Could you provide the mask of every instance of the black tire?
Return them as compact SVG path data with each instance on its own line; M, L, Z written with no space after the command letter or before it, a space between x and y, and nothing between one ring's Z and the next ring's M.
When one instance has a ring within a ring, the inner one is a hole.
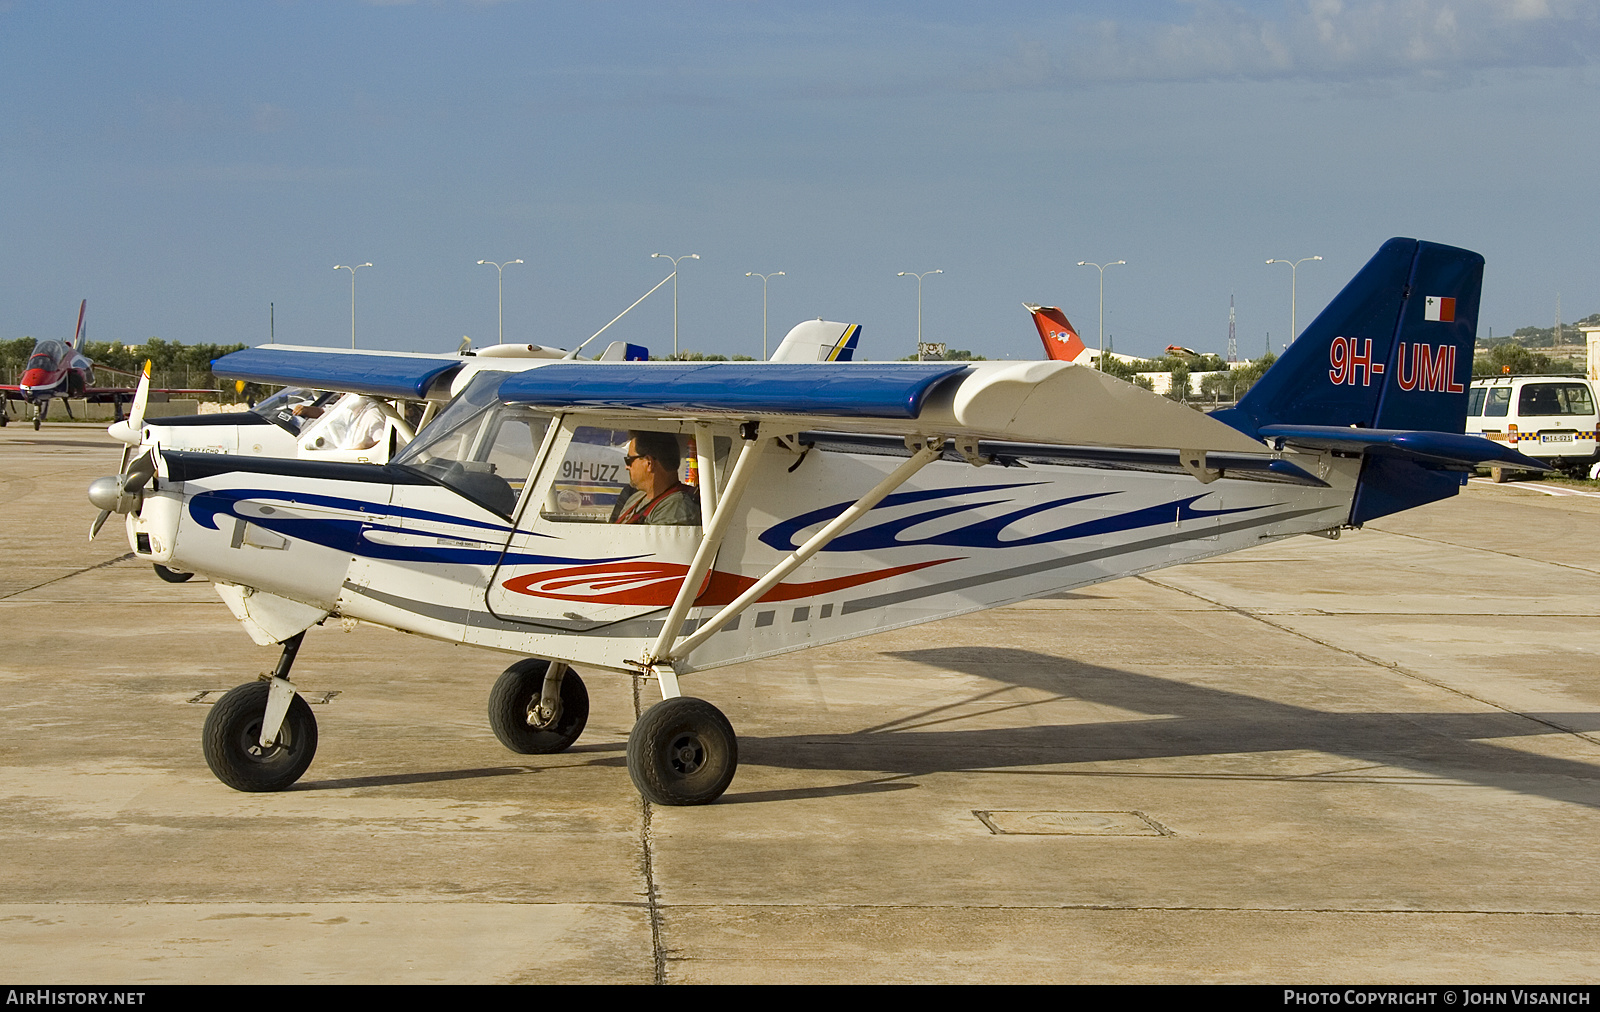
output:
M179 571L160 564L153 564L154 571L159 578L168 583L181 583L186 582L193 578L193 573Z
M42 418L36 416L33 420L33 427L35 431L39 431L41 427Z
M310 766L316 750L318 736L315 718L309 705L297 693L291 701L276 745L268 751L260 747L259 738L269 692L269 683L258 681L239 686L228 692L213 706L206 720L203 733L203 749L208 766L220 781L233 789L244 792L272 792L286 789L298 780Z
M657 704L641 716L630 734L627 752L628 768L635 786L646 799L657 804L677 806L709 804L721 796L733 780L738 762L737 738L727 718L711 703L694 697L674 697Z
M530 723L530 711L536 706L541 694L548 662L538 658L528 658L513 664L497 680L489 696L488 713L490 726L498 740L511 751L521 754L549 754L563 751L575 742L585 728L589 711L589 698L583 680L570 667L562 679L560 691L561 711L555 722L549 725Z

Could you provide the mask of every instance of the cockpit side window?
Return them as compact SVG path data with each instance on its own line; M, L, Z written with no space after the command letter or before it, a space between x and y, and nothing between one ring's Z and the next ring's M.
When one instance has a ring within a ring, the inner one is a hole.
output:
M541 509L543 518L560 522L608 523L624 499L633 492L624 461L629 437L627 431L590 426L577 426L574 431Z
M613 429L608 427L577 425L547 489L541 489L540 518L561 523L617 523L633 525L696 526L701 523L699 488L702 478L698 471L694 436L675 431ZM636 462L642 456L671 461L664 469L630 465L630 449ZM726 456L729 440L716 439L719 459Z
M374 447L381 441L387 430L387 418L380 403L374 398L352 393L345 395L324 410L320 416L310 421L301 429L302 445L311 450L354 450Z

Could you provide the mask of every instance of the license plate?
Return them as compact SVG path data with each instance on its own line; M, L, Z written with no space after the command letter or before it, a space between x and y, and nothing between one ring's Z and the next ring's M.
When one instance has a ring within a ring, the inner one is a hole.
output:
M1574 436L1570 433L1545 433L1541 435L1541 442L1546 443L1570 443L1574 441Z

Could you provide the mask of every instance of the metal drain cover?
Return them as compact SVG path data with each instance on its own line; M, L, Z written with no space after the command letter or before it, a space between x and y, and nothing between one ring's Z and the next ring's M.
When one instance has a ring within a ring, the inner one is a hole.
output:
M978 811L974 813L995 835L1069 835L1126 837L1131 836L1161 837L1173 835L1169 829L1139 811Z

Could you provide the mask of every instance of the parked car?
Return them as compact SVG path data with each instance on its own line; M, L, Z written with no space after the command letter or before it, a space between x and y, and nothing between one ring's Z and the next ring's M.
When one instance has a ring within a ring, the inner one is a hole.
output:
M1505 443L1529 456L1544 460L1565 471L1581 475L1600 465L1600 445L1595 437L1600 424L1596 383L1580 377L1560 376L1496 376L1471 382L1465 432ZM1505 481L1510 472L1496 467L1491 471L1495 481Z

